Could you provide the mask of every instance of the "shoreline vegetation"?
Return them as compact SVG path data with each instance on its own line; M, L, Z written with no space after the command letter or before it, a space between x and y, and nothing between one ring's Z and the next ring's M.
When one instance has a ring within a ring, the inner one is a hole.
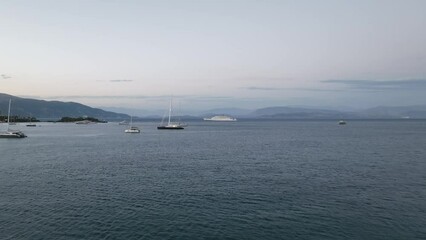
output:
M86 121L86 122L101 123L107 123L107 121L96 119L98 118L90 117L63 117L59 120L55 122L57 122L72 123Z
M32 123L41 122L56 122L71 123L82 122L103 123L107 123L107 121L98 119L93 117L85 117L87 116L79 117L63 117L59 120L47 121L42 121L34 117L29 117L11 116L10 119L10 123L23 123L34 122ZM0 116L0 123L7 123L7 116Z
M22 117L18 116L14 115L16 116L10 116L10 122L39 122L41 121L34 117ZM7 122L7 116L0 116L0 123L3 122Z

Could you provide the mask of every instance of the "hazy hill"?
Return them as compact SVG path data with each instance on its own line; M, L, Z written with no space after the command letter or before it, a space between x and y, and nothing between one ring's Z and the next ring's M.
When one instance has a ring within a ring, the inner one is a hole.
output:
M223 114L233 116L238 118L265 119L344 119L399 119L403 118L422 119L426 119L426 106L387 107L377 107L364 110L360 110L356 111L352 109L345 111L333 110L316 108L302 107L294 107L279 106L275 107L270 107L262 108L250 111L251 110L235 108L211 109L198 114L199 118L207 116L218 115Z
M145 117L143 118L150 117L161 118L164 114L167 111L164 109L159 110L147 109L125 108L126 107L99 107L102 109L113 112L126 114L134 116Z
M418 106L388 107L381 106L360 111L343 111L322 109L305 107L288 107L282 106L262 108L255 110L250 110L238 108L218 108L192 114L185 114L184 119L201 119L202 117L223 114L229 115L240 118L280 119L398 119L403 118L422 119L426 119L426 106ZM0 115L6 115L7 113L9 99L12 99L12 115L17 115L23 117L27 117L31 116L40 119L46 119L57 120L63 117L80 117L85 115L103 120L116 120L129 119L130 115L90 107L79 103L71 102L49 101L22 98L0 93ZM138 115L135 108L131 115L147 118L158 119L164 114L164 110L141 110Z
M200 115L201 116L209 116L225 114L226 115L238 116L242 116L250 114L253 111L251 110L239 108L217 108L215 109L211 109L207 111L202 112Z
M279 106L275 107L267 107L258 109L243 115L238 111L233 112L231 108L226 112L223 113L234 116L238 116L241 118L251 118L274 119L398 119L403 118L422 119L426 119L426 106L413 106L391 107L386 107L382 106L358 111L343 111L323 109L302 107L292 107Z
M359 112L359 114L367 118L426 118L426 105L421 105L419 106L395 106L391 107L387 106L381 106L364 110Z
M357 118L357 114L332 110L318 109L301 108L289 107L270 107L258 109L249 114L250 117L265 118L273 118L294 119L329 119L352 118Z
M26 116L31 116L40 119L59 119L66 116L73 117L88 116L106 120L112 120L127 119L130 117L125 114L120 114L90 107L79 103L71 102L49 101L32 99L26 98L22 98L0 93L0 115L6 115L7 113L9 99L12 99L11 115Z

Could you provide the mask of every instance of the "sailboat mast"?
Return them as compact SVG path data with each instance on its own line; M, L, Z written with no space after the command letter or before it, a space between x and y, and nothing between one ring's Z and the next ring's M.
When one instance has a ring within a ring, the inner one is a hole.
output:
M172 100L170 100L169 112L168 121L168 125L170 125L171 116L172 106Z
M8 124L8 130L9 132L9 127L10 115L11 103L11 99L9 99L9 104L8 113L7 124L8 122L7 126Z

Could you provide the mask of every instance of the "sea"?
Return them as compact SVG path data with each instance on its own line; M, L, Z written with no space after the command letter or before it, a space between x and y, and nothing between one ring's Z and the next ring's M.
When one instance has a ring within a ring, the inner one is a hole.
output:
M188 127L178 131L156 130L157 122L139 122L134 124L141 128L141 134L124 134L125 127L114 123L79 125L68 123L37 123L37 127L13 126L24 131L28 139L0 139L0 239L242 239L426 239L426 120L348 121L346 125L338 125L336 121L241 121L236 122L188 122Z

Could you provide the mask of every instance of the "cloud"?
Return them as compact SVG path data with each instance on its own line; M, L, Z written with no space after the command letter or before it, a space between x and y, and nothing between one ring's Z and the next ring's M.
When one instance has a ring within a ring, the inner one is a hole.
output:
M266 87L257 87L253 86L251 87L247 87L244 89L251 90L255 90L268 91L272 91L283 90L282 88L278 88Z
M61 96L50 96L45 98L48 99L152 99L167 98L165 97L170 98L170 96L155 96L137 95L65 95Z
M220 96L189 96L184 99L186 99L190 101L208 101L206 102L215 101L213 102L221 101L225 101L234 100L235 98L236 97Z
M188 95L172 95L174 96L166 95L149 96L145 95L64 95L62 96L49 96L44 98L49 99L170 99L171 97L175 99L206 99L210 100L217 99L228 99L232 97L220 96L210 96Z
M325 80L320 82L327 83L332 83L341 84L349 87L353 89L377 90L426 90L426 79L408 79L406 80Z
M122 82L133 82L133 80L129 80L125 79L119 80L120 79L116 80L109 80L109 82L117 83Z
M2 74L0 75L2 79L8 79L12 77L5 74Z
M252 87L247 87L243 89L254 91L302 91L321 92L337 92L342 90L334 89L329 89L311 88L286 88L260 87L250 86Z

